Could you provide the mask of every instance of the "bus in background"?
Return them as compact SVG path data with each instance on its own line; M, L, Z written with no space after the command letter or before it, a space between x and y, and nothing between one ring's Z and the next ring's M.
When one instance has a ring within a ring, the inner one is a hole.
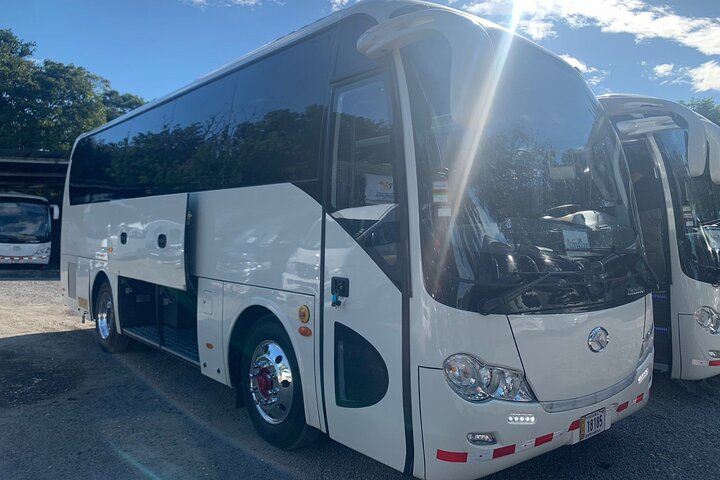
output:
M24 264L47 265L50 259L52 244L52 220L59 220L59 209L57 205L52 205L43 197L33 196L16 193L0 193L0 264Z
M629 197L630 177L617 135L581 76L557 56L502 28L453 9L416 1L364 2L343 10L270 44L182 89L80 137L74 146L65 190L61 271L69 305L95 319L98 340L104 351L119 352L134 338L196 365L203 374L236 389L261 437L285 449L307 444L318 432L407 474L430 479L475 479L562 446L591 438L642 407L647 401L652 375L650 280L638 237L637 216Z
M720 374L720 209L720 127L685 107L674 102L635 95L612 94L600 97L600 101L620 135L632 176L648 258L659 281L653 296L655 328L655 367L669 371L672 378L691 380L701 379Z

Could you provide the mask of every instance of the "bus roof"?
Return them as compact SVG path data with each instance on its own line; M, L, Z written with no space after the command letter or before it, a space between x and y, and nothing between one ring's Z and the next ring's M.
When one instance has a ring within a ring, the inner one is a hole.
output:
M48 201L45 197L24 194L16 192L0 192L0 200L4 200L11 199L18 200L39 201L43 202L48 203Z
M241 57L202 76L188 84L158 99L153 100L109 122L82 134L75 141L123 122L176 98L187 92L235 70L247 64L281 49L353 15L360 14L369 15L379 22L391 18L401 7L413 7L449 11L473 20L477 24L487 31L497 40L497 35L511 35L515 38L525 42L557 59L580 75L580 73L557 55L514 32L494 23L466 12L442 5L423 0L365 0L331 14L295 31L285 35L246 54Z

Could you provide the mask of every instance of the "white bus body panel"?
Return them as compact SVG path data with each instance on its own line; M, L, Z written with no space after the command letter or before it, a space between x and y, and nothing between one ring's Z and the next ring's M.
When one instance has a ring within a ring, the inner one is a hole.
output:
M612 387L620 383L636 369L641 351L638 339L643 338L646 308L645 299L641 299L618 307L588 313L529 315L514 315L509 318L528 381L537 397L542 402L565 400L592 394ZM604 327L609 335L608 346L602 352L592 352L588 345L589 334L596 327Z
M187 194L167 195L87 204L65 207L63 227L63 254L99 260L108 262L108 271L113 274L182 290L186 289L185 248L185 227L187 211ZM165 247L160 246L159 240L161 235L165 235Z
M396 469L403 471L405 457L405 435L403 411L402 370L402 297L401 292L355 240L328 214L326 218L325 246L324 347L324 378L327 419L331 438ZM386 393L376 404L359 408L338 406L336 377L342 374L342 367L338 373L337 327L339 323L360 335L378 351L387 368L388 384ZM346 277L350 280L349 297L342 299L342 304L337 307L331 306L331 277Z

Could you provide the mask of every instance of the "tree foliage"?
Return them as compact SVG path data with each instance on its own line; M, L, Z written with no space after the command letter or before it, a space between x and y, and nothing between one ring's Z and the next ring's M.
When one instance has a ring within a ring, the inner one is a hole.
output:
M88 71L82 67L46 60L41 63L32 58L36 43L22 41L10 29L0 29L0 148L7 149L69 152L77 136L141 105L144 100L132 94L123 94L111 89L109 81Z
M714 100L710 97L705 98L693 98L688 101L681 101L680 103L686 106L697 113L707 118L720 126L720 105L716 104Z

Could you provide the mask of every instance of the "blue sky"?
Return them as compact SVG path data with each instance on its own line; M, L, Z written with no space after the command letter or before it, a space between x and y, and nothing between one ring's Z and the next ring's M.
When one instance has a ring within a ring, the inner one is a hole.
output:
M166 94L268 42L307 24L354 0L63 0L2 0L0 28L11 28L20 38L37 42L36 57L80 65L110 80L115 89L140 95L149 100ZM582 70L596 93L617 92L641 93L676 100L710 96L720 103L720 0L439 0L507 26L514 7L523 11L519 26L519 32L562 56Z

